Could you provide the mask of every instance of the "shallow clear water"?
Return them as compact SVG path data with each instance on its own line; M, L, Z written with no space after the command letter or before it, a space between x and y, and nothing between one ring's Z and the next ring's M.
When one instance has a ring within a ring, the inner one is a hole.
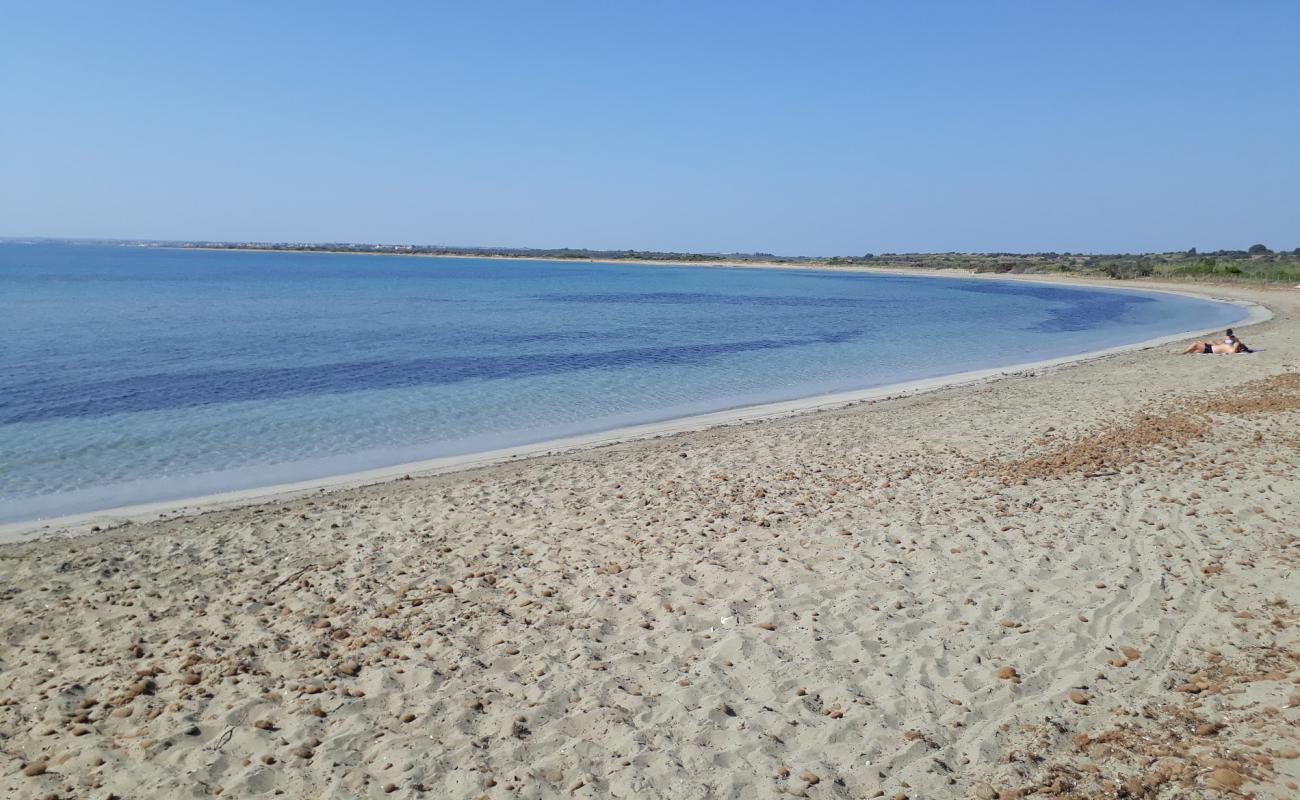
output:
M1245 315L1238 307L1164 294L1067 288L1021 283L804 271L319 254L190 251L124 247L0 244L0 520L31 518L285 482L526 443L715 410L1074 354L1194 328L1229 325Z

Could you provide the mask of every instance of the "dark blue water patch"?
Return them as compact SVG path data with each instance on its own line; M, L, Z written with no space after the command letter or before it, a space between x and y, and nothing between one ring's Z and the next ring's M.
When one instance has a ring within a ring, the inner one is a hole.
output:
M583 371L675 365L697 365L730 354L848 341L868 333L865 329L830 332L811 337L754 339L725 343L707 343L678 346L628 348L605 351L520 355L374 360L280 368L235 369L195 373L142 375L107 381L67 384L56 388L45 382L0 388L0 424L6 424L207 406L241 402L458 383L471 380L507 379Z
M613 338L610 331L569 331L563 332L532 333L511 335L488 332L482 332L477 335L476 341L503 344L551 344L563 342L587 342L608 341Z
M643 293L588 293L546 294L536 295L535 299L552 302L586 304L651 304L676 306L691 305L730 305L786 307L829 307L852 308L870 306L877 309L890 301L882 299L799 296L736 295L699 292L680 293L674 292L647 292Z
M1088 291L1015 282L998 282L986 284L964 284L958 287L961 291L983 294L1024 296L1065 306L1048 309L1046 319L1031 325L1023 326L1022 330L1045 332L1089 331L1120 320L1135 306L1156 301L1153 297L1110 291Z

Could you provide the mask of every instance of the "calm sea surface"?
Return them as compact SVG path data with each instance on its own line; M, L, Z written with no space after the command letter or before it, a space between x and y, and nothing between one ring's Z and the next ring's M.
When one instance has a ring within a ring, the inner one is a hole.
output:
M1198 327L1227 326L1245 315L1235 306L1174 296L999 282L804 271L286 253L214 252L99 246L0 244L0 521L32 518L278 483L526 443L715 410L1074 354Z

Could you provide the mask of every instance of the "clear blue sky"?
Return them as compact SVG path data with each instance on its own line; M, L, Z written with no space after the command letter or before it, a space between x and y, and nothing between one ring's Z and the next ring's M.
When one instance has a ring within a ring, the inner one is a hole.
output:
M0 0L0 235L329 241L743 251L807 254L965 250L1125 251L1300 246L1300 2L522 2L514 3L66 2Z

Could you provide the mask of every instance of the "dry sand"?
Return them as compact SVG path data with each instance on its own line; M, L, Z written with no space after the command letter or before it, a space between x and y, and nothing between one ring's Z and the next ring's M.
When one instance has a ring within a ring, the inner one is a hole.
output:
M1296 797L1300 770L1300 538L1300 294L1284 290L1214 289L1270 306L1277 317L1242 333L1257 355L1175 357L1172 345L912 397L463 471L90 531L82 523L39 541L0 546L0 797L676 797L1099 797Z

